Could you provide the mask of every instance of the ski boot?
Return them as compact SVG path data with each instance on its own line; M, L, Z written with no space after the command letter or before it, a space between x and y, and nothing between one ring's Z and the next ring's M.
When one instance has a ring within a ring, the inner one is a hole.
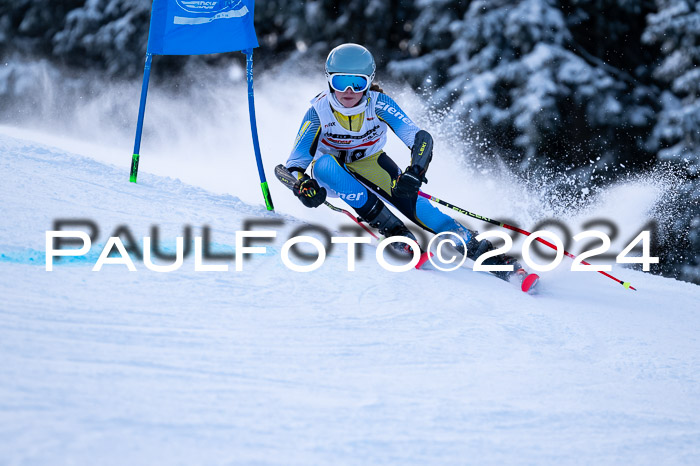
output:
M382 201L378 200L368 214L363 219L371 226L378 229L381 234L386 237L397 236L404 236L418 242L416 238L398 217L397 217L384 205ZM391 244L391 248L403 255L413 255L413 250L410 245L406 243L395 242Z
M520 284L522 291L527 292L533 291L539 279L538 275L528 273L514 257L503 254L499 254L488 258L483 261L483 265L513 265L512 271L494 271L490 273L505 281L513 283ZM494 249L492 243L486 239L479 241L475 239L478 233L464 228L462 228L454 232L465 239L467 247L467 258L475 261L479 257L483 254ZM464 255L464 248L462 244L458 244L456 248L460 253Z

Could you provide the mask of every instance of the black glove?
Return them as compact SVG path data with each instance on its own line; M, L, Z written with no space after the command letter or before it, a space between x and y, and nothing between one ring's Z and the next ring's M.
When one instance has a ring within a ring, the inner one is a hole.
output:
M313 208L317 207L325 202L327 192L325 188L319 186L318 182L316 180L304 175L293 187L293 192L306 207Z
M419 175L414 167L407 167L407 169L401 174L398 177L392 184L392 194L398 198L408 198L417 197L417 195L422 183L427 180Z

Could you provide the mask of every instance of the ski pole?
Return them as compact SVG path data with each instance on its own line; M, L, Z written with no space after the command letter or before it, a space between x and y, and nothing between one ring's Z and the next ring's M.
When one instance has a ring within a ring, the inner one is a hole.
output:
M275 175L281 182L291 190L298 180L290 173L284 165L280 164L275 169ZM380 238L374 233L356 217L346 210L333 205L327 201L324 201L324 205L334 211L344 213L373 237L377 240Z
M346 210L333 205L327 201L324 201L324 205L325 205L334 211L338 212L342 212L350 218L367 232L379 242L380 238L368 228L363 223L359 221L359 219Z
M473 213L435 197L419 190L418 195L438 204L442 205L467 216L511 230L515 231L526 236L531 236L530 232L508 224ZM629 282L625 282L603 271L597 271L600 273L624 286L624 287L633 290L637 291ZM536 240L541 243L555 250L557 249L556 246L545 240L537 236ZM564 254L572 259L576 259L576 256L564 250ZM585 261L581 260L581 263L585 265L592 265Z

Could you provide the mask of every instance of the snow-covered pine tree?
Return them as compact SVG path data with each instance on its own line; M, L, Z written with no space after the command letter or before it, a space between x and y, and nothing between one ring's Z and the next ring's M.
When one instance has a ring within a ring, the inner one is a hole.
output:
M663 107L650 140L653 149L658 151L658 160L669 162L683 169L688 179L681 187L679 195L671 207L677 213L673 231L679 233L664 261L666 268L676 268L680 278L700 284L700 62L700 3L692 0L656 0L658 12L648 16L648 25L643 37L644 42L660 45L663 58L654 71L654 75L666 89L661 100Z
M398 44L403 54L400 58L389 63L388 70L394 77L407 81L415 88L434 90L445 84L448 80L447 71L456 60L454 54L450 49L453 42L453 26L458 25L467 9L468 2L456 0L417 0L416 5L418 15L413 22L407 24L405 28L405 36Z
M87 0L83 6L67 13L63 29L57 32L52 40L54 56L59 57L67 64L96 69L103 69L108 75L126 77L135 76L141 73L143 68L143 57L145 52L150 18L150 2L141 0Z
M333 0L312 0L305 2L289 0L274 0L256 4L256 31L261 42L269 51L278 53L293 52L302 55L311 54L317 59L325 58L331 48L345 42L355 42L365 45L373 52L379 65L383 65L388 59L399 54L399 43L405 35L404 29L410 22L414 9L413 3L400 0L348 0L340 2Z
M587 180L611 179L620 161L628 167L647 164L653 157L643 144L644 136L654 123L653 93L625 71L605 62L607 57L596 57L597 50L588 51L577 43L569 28L566 8L557 0L477 0L470 2L461 17L455 17L456 6L446 0L424 0L412 34L418 48L426 38L424 24L440 25L436 33L448 30L451 38L439 41L419 57L391 64L390 69L395 75L406 77L412 84L425 86L435 82L434 103L438 108L450 109L449 114L456 124L469 125L471 133L479 133L495 152L524 174L544 165L565 169L585 168ZM610 2L587 2L604 8ZM588 14L605 14L590 7ZM581 9L584 2L576 2L574 10ZM600 42L606 42L605 31L601 31ZM588 30L586 34L595 36L599 31ZM614 45L606 45L605 51L614 49Z

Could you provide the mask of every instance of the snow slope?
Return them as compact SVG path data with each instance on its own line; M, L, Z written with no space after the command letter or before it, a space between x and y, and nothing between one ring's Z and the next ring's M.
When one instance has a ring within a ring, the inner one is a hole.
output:
M100 153L79 155L21 137L4 127L0 135L0 296L0 464L594 464L698 464L700 460L700 289L693 285L616 267L612 271L640 289L634 293L595 273L572 273L564 266L543 275L542 291L534 297L488 275L464 269L449 274L433 270L389 273L375 263L371 246L355 272L347 272L345 250L335 249L318 272L290 272L280 261L280 246L302 222L296 218L296 201L271 179L277 213L269 213L261 206L142 171L138 184L128 183L128 167L99 162ZM267 253L247 261L239 273L231 260L229 272L195 273L192 256L176 273L156 273L137 261L135 273L120 265L107 265L99 272L90 271L109 234L123 224L140 240L156 224L169 250L188 223L198 235L204 225L211 226L215 251L232 253L236 232L247 219L283 220ZM91 219L101 227L99 236L88 258L59 262L51 273L44 269L45 233L57 218ZM346 221L328 209L313 212L335 231ZM269 177L277 160L268 161Z

